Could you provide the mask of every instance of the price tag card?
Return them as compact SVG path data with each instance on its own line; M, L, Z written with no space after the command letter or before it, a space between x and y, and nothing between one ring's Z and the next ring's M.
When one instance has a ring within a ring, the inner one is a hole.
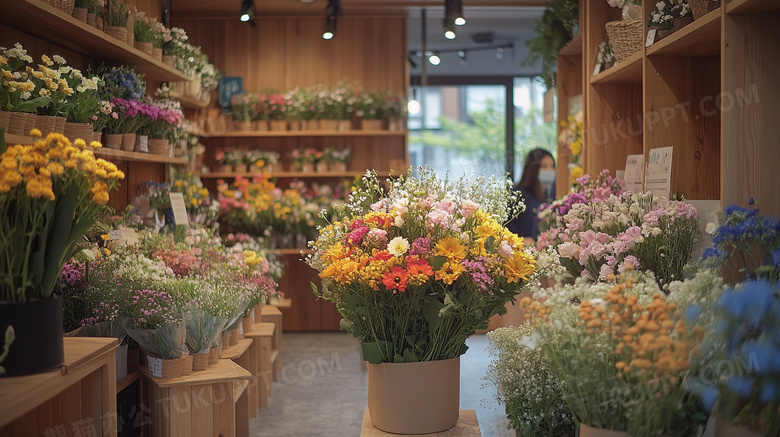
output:
M601 72L603 64L597 63L596 63L594 68L593 75L594 76L598 75Z
M176 225L183 225L187 226L189 225L185 202L184 198L182 193L170 193L170 197L173 215L174 215L174 220Z
M671 186L673 146L653 149L649 150L645 184L646 191L652 192L654 195L669 198Z
M648 47L654 44L657 32L657 29L650 29L648 32L646 43L646 47Z
M147 356L147 361L148 369L153 376L162 378L162 359Z
M113 230L109 232L109 236L111 240L116 241L124 241L123 236L123 234L121 230Z
M625 169L623 174L624 190L636 193L642 192L644 188L643 184L644 180L644 166L643 164L644 156L640 154L636 155L631 155L627 156Z

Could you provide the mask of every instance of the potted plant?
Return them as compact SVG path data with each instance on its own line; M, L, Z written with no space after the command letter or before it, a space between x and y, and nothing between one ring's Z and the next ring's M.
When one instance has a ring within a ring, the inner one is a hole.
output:
M406 103L400 96L394 95L386 95L384 101L384 105L382 109L382 114L387 123L388 130L399 131L404 129L404 118L406 114Z
M26 70L27 64L34 62L20 43L16 43L12 49L0 48L0 86L0 127L5 127L8 134L25 135L35 126L36 112L39 108L48 104L50 98L40 96L40 87L35 84L32 75L28 74Z
M60 365L64 359L62 339L62 299L52 293L63 265L70 259L77 244L94 223L109 199L109 192L117 187L124 174L113 164L94 157L92 146L80 139L71 143L60 134L51 134L44 139L37 140L34 146L7 146L4 141L0 142L3 161L10 164L2 168L4 187L0 192L0 198L5 224L0 230L0 258L4 259L0 292L0 332L5 332L8 325L14 326L16 340L4 364L8 375L16 375L41 372ZM22 160L32 162L24 165Z
M89 12L92 7L94 0L75 0L74 5L73 11L71 15L78 20L84 23L87 23L87 17Z
M674 32L674 24L673 5L671 1L667 0L663 0L656 3L656 8L651 13L648 19L648 28L656 30L656 36L655 43L670 35Z
M347 163L349 162L351 155L351 148L345 148L343 149L331 149L330 154L330 171L345 172L347 171Z
M672 13L674 17L673 24L674 30L675 32L679 31L683 28L689 24L693 23L694 18L687 0L680 0L672 4Z
M313 244L314 253L305 260L322 277L322 289L312 286L317 296L335 304L343 318L342 327L360 340L364 359L369 363L369 409L372 423L383 431L402 434L428 434L448 429L457 422L459 405L459 358L467 349L465 340L477 330L486 328L489 317L506 312L505 303L512 301L534 271L534 257L523 250L522 240L500 224L522 204L508 181L460 180L454 183L438 179L429 169L418 169L419 176L408 175L392 182L389 192L384 191L375 173L367 174L354 188L347 206L337 211L337 222L319 229L321 235Z
M215 152L215 159L219 167L219 171L224 172L232 172L232 163L230 159L231 155L229 154L231 149L229 148L227 149L217 149Z
M134 47L151 56L152 55L153 43L155 39L156 35L154 28L156 21L141 11L136 13L134 28L134 32L135 38Z
M292 149L288 154L288 158L290 163L290 167L291 171L303 171L303 166L304 162L303 151L302 149Z
M128 33L127 24L130 12L130 8L126 0L110 0L105 17L105 27L104 32L122 42L127 43Z
M84 77L75 69L64 79L68 82L69 88L76 91L66 98L66 103L63 108L63 112L65 116L65 129L66 135L70 138L81 138L88 142L92 140L93 125L92 122L94 117L98 114L100 107L100 101L97 95L97 90L101 83L99 76Z
M318 149L312 148L307 148L302 151L301 155L302 161L302 166L301 171L305 172L310 173L315 171L315 165L322 156L322 151Z
M382 94L365 92L359 95L355 108L355 114L361 121L362 129L368 131L377 131L382 130L382 109L385 98Z

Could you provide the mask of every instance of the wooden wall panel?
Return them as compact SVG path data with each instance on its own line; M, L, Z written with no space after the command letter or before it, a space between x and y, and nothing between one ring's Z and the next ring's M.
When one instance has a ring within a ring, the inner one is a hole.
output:
M723 190L722 204L727 205L735 203L745 207L753 197L762 213L780 217L780 172L777 167L780 162L780 123L776 120L780 109L780 90L776 72L780 70L780 58L777 51L780 46L780 35L777 31L777 25L780 21L780 13L738 16L726 15L724 27L725 35L723 57L724 81L724 94L721 103L723 110L723 148L722 152ZM743 95L741 105L737 98Z
M569 103L570 98L583 94L582 79L582 60L581 56L559 56L557 75L558 81L557 85L558 93L558 111L557 118L559 123L558 134L561 130L560 123L568 118L571 111ZM556 181L556 195L559 197L564 195L570 190L571 184L568 167L571 162L571 155L569 149L559 144L558 149L556 167L559 169ZM580 162L583 163L584 159L584 153L582 153Z
M270 89L285 91L301 86L321 84L328 85L344 80L359 84L365 88L406 94L407 17L342 17L339 21L336 37L328 42L321 38L323 17L271 18L257 18L255 27L232 20L195 21L177 20L174 15L172 23L187 30L193 43L201 46L218 68L227 75L244 77L244 90L258 92Z

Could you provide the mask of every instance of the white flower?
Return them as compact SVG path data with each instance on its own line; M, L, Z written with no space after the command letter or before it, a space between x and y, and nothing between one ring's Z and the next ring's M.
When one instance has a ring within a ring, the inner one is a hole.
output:
M388 252L395 256L400 256L406 253L409 249L409 242L404 238L399 236L392 239L388 244Z
M718 228L717 224L713 222L709 222L706 226L705 230L707 234L711 235L715 235L716 232Z
M400 216L396 216L394 225L397 227L399 227L403 226L405 222L403 218Z

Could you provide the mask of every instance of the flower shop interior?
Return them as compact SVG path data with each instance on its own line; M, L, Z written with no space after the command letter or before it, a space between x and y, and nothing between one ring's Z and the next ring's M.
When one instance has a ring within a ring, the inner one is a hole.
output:
M183 436L377 436L383 435L611 437L780 436L780 149L780 83L770 78L780 67L780 1L774 0L208 0L1 0L0 16L0 437Z

